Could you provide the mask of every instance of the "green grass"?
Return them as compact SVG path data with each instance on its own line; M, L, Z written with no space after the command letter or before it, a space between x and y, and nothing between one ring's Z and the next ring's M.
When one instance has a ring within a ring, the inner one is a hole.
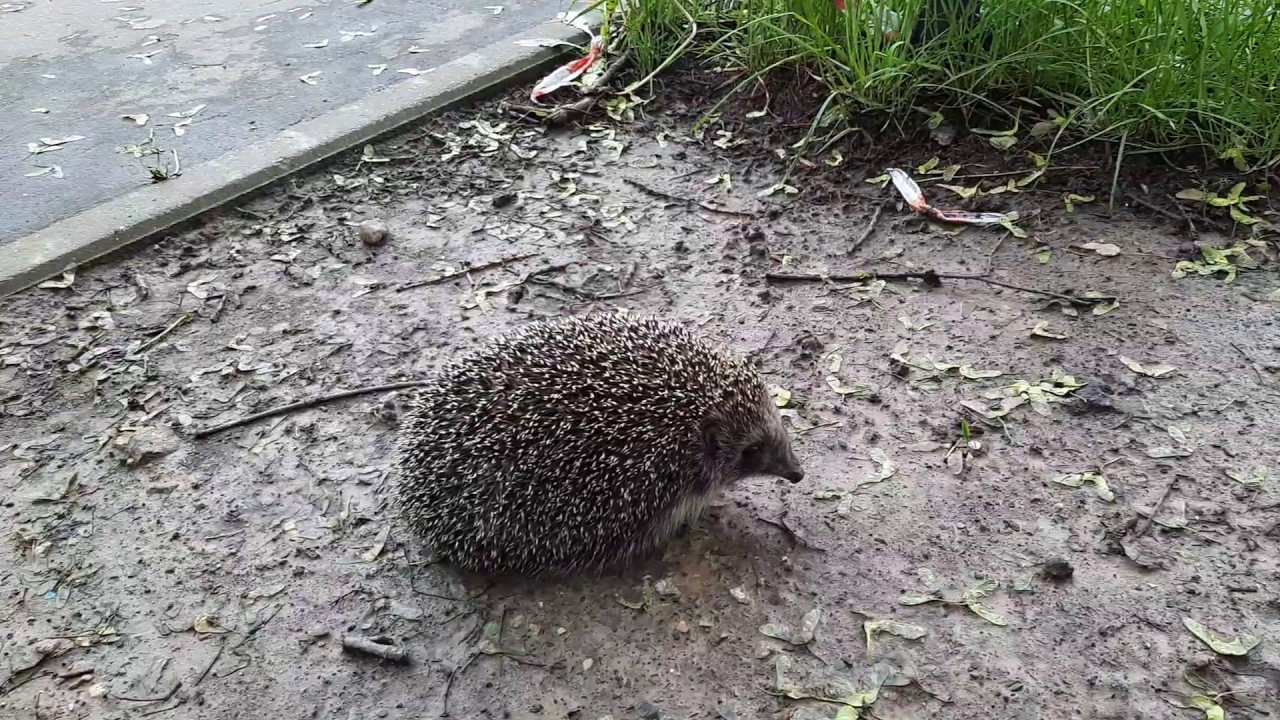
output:
M1094 140L1124 141L1130 151L1201 148L1213 157L1231 157L1241 169L1280 164L1280 32L1273 0L981 0L981 17L966 30L961 24L914 45L907 40L923 6L947 5L948 0L879 0L876 6L848 0L848 12L839 12L829 0L597 0L620 19L613 29L645 75L677 56L701 58L715 67L738 71L742 79L729 93L761 86L760 78L781 67L812 74L829 92L828 102L814 108L815 126L833 127L828 110L881 111L908 129L926 122L939 111L958 112L973 124L1008 130L1016 125L1024 138L1037 121L1058 150ZM901 19L901 36L888 38L876 7L894 10ZM1052 127L1050 109L1062 117Z

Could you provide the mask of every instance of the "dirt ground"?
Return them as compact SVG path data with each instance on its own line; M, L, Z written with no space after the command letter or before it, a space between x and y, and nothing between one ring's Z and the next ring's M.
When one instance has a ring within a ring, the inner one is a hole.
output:
M1172 277L1176 262L1199 257L1173 200L1155 187L1143 206L1106 208L1112 168L1095 161L977 201L983 209L1020 210L1024 239L997 228L944 229L922 221L867 177L929 160L964 164L952 184L990 189L1032 172L1027 156L983 151L980 136L945 147L846 140L839 156L822 152L773 194L786 128L725 122L694 138L691 105L673 99L632 122L546 132L493 102L449 114L210 216L157 246L77 272L69 287L40 287L0 301L0 480L4 501L0 612L0 716L19 718L778 718L855 718L920 718L1201 718L1189 695L1215 696L1229 718L1280 718L1280 389L1274 244L1246 248L1260 266L1225 284L1222 275ZM277 405L345 389L420 378L457 349L535 318L616 306L688 321L754 358L778 393L808 475L800 484L753 478L727 494L707 518L655 559L620 576L537 583L464 577L438 565L393 520L389 494L397 393L384 392L298 411L198 440L195 431ZM975 281L831 283L769 279L766 274L868 271L972 273L1060 295L1113 294L1120 302L1071 303ZM1243 657L1219 656L1184 626L1189 618L1229 639L1262 640ZM343 648L343 639L383 636L408 652L403 664ZM366 246L355 229L365 219L384 219L391 238ZM935 204L966 204L914 170ZM1200 240L1223 249L1233 243L1195 216ZM868 647L864 622L900 621ZM1099 197L1065 212L1066 191ZM1170 191L1192 182L1169 172Z

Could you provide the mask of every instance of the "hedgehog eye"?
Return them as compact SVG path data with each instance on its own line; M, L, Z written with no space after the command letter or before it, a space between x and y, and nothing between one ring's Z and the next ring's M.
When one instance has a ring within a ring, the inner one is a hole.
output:
M742 458L745 464L757 459L762 451L762 447L761 443L753 443L745 448L742 453Z

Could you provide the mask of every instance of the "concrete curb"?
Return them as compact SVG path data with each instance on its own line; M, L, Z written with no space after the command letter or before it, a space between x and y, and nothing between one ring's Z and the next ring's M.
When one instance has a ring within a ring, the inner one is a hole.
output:
M0 247L0 299L72 268L155 236L184 221L419 118L529 74L561 56L561 49L514 45L520 39L552 38L582 44L587 35L564 23L548 22L507 38L440 66L435 72L405 80L365 98L294 126L266 140L184 170L182 175L111 200Z

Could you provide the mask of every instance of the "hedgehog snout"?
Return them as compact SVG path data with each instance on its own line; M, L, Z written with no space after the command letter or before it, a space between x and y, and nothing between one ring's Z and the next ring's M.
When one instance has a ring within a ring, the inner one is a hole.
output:
M805 473L803 468L800 462L793 452L788 448L776 458L773 472L777 475L784 478L792 483L797 483L804 479Z

